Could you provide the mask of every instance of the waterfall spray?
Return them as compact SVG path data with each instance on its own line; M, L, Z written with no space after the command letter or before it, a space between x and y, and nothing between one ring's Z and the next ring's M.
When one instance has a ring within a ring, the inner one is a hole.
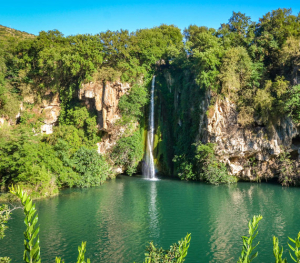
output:
M155 80L155 76L153 76L151 90L150 106L149 119L149 126L147 134L147 143L145 159L143 165L143 175L147 178L151 179L155 179L155 170L153 154L154 138L154 96Z

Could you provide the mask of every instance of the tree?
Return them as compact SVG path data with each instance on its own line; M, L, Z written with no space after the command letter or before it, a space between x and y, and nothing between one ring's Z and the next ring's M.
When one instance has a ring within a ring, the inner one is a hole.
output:
M289 95L284 108L285 108L285 110L293 119L296 123L299 123L300 121L300 85L296 85L298 86L293 86L292 88L288 93Z
M226 51L224 55L222 60L222 64L220 68L220 73L219 77L222 82L222 93L226 96L228 96L231 100L236 101L237 99L238 92L249 84L251 78L252 70L252 63L251 59L248 54L246 49L242 47L233 47Z
M300 66L300 37L296 38L292 36L293 37L289 37L283 46L283 47L280 54L280 59L281 63L283 63L285 70L286 75L290 78L293 85L296 85L298 81L298 78Z

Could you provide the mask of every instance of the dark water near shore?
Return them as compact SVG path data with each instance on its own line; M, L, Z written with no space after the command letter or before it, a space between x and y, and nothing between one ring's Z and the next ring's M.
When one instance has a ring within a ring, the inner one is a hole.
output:
M165 248L182 238L188 233L192 233L191 244L186 262L237 262L242 246L241 236L247 234L247 222L253 215L262 214L264 218L260 223L257 239L260 243L258 247L259 254L255 262L273 262L272 243L272 236L276 235L284 247L285 255L289 257L287 250L287 236L294 238L300 230L300 188L284 188L279 185L273 184L238 183L232 186L214 186L201 183L185 182L174 180L149 181L139 178L121 176L117 179L109 182L100 187L85 189L70 189L62 191L61 195L47 200L41 200L36 202L41 229L40 234L40 241L42 262L55 262L55 256L61 256L67 263L75 262L78 254L77 248L81 241L87 241L87 255L93 263L100 262L111 263L143 262L147 242L152 240L159 245ZM13 219L9 221L6 237L0 241L0 256L10 256L13 262L22 262L23 248L23 232L25 228L23 221L23 211L13 211Z

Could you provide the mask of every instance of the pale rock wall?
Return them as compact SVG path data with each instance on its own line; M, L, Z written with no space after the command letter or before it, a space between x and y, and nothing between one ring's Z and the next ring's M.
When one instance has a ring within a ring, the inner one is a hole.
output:
M228 99L216 102L213 108L209 108L209 95L208 92L200 107L204 113L208 110L208 114L202 115L200 119L199 130L199 139L205 142L211 142L216 144L216 153L220 161L224 162L228 165L231 174L247 180L257 180L275 177L278 172L278 157L282 151L287 151L291 153L298 154L299 161L300 145L293 143L293 138L299 135L299 127L295 126L289 117L278 119L277 123L267 128L263 126L251 127L243 128L237 123L238 115L235 104L231 103Z
M97 122L99 130L105 131L105 133L101 141L102 142L97 143L99 153L107 153L115 145L117 140L125 131L124 127L115 124L121 117L119 112L118 105L120 98L129 91L130 87L129 83L122 83L118 81L112 82L107 81L105 82L92 82L85 84L83 84L78 94L79 99L85 102L85 103L88 108L93 107L97 110Z
M0 120L0 127L5 123L6 119L3 117L1 117Z
M60 104L59 94L57 93L54 94L50 92L49 91L46 95L45 99L42 100L42 102L40 110L41 113L44 113L45 118L44 119L44 123L41 127L41 132L47 134L52 134L53 132L53 128L57 123L60 112L61 109Z
M122 83L119 81L112 82L106 81L108 82L91 82L86 84L82 84L82 86L78 93L79 99L84 102L88 109L95 108L97 112L97 122L99 130L106 131L101 141L97 144L99 153L105 153L114 146L117 140L125 131L125 128L114 124L121 118L119 111L118 104L121 96L128 92L130 88L129 83ZM59 94L48 91L44 96L44 98L39 106L35 110L44 116L44 123L41 127L41 133L48 134L53 133L53 127L57 124L61 109L60 104ZM23 101L30 104L34 104L35 100L34 95L27 95ZM23 105L22 102L20 106L20 111L16 119L22 115ZM0 118L0 126L4 123L5 118Z

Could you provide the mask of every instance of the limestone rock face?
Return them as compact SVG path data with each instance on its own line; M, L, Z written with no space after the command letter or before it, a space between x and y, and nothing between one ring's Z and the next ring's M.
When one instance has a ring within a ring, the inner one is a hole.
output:
M300 146L299 127L295 126L289 117L279 118L276 124L267 128L262 125L254 127L242 127L238 122L238 113L235 105L227 99L223 101L217 101L213 107L208 107L209 103L209 93L200 106L204 112L208 110L208 114L200 117L199 132L199 139L204 142L211 142L216 144L216 153L221 162L227 163L230 169L230 173L246 180L256 180L265 179L276 176L278 169L278 157L282 151L288 151L299 161Z
M113 125L120 117L118 110L118 105L120 97L126 93L130 88L129 83L122 83L117 81L113 82L108 82L108 81L104 83L100 82L91 82L87 84L83 84L80 90L78 95L80 100L84 100L87 107L95 107L97 111L97 121L100 130L103 130L108 132L112 130Z
M54 94L52 92L48 92L45 97L45 98L42 102L41 109L41 113L43 113L45 117L44 120L44 125L41 126L41 132L47 134L49 134L53 133L53 126L57 123L61 108L60 105L59 95L58 93Z
M45 124L41 126L41 133L48 134L52 134L53 132L53 125L51 124Z
M119 101L121 97L129 91L130 87L129 83L122 83L118 81L112 82L106 81L108 82L91 82L87 84L83 84L78 94L79 99L83 101L88 108L94 107L97 112L97 122L99 130L105 131L105 134L102 139L98 144L98 153L107 153L115 144L118 138L122 135L125 130L124 128L118 125L115 125L116 121L120 119L120 115L118 107Z
M0 128L3 124L4 126L4 124L6 120L4 117L1 117L0 120Z

